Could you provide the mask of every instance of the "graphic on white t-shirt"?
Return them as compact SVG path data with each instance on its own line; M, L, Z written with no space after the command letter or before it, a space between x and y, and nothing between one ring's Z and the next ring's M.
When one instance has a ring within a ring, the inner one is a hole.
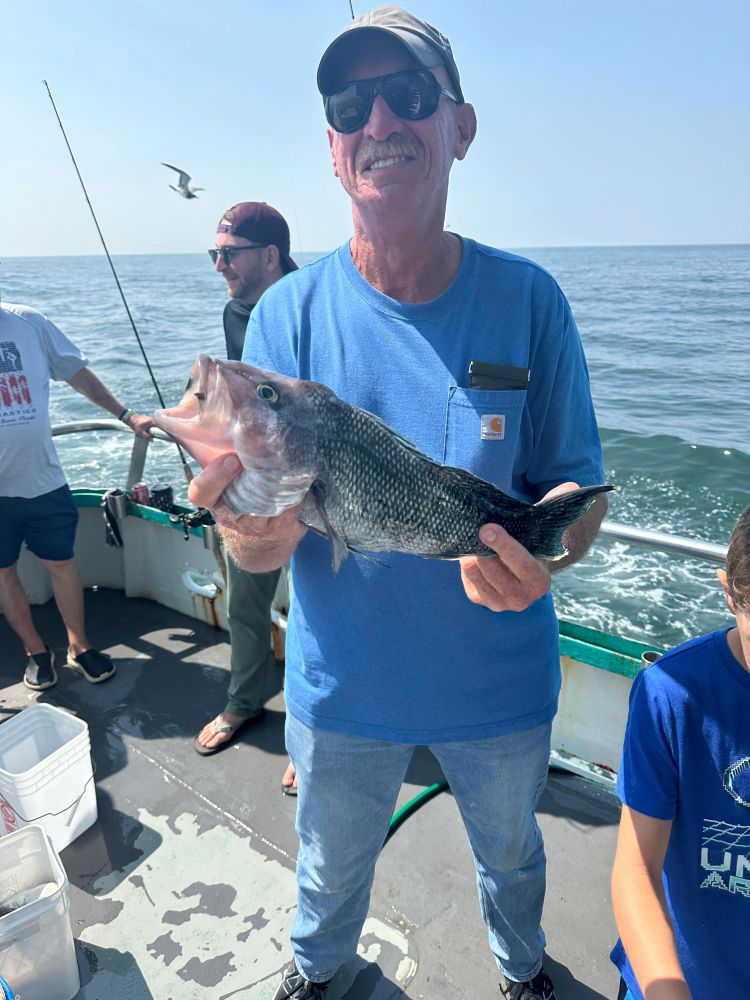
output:
M0 421L5 425L20 423L33 419L36 414L36 409L33 405L28 379L24 371L20 350L13 341L0 342Z

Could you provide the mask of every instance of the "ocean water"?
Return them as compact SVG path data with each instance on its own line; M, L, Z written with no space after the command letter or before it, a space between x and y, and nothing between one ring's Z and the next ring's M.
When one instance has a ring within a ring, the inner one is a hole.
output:
M518 250L553 273L570 301L585 348L603 444L607 480L621 487L611 500L611 520L725 544L736 517L750 502L750 406L748 394L750 327L750 245L719 246L556 248ZM712 564L664 554L600 538L583 562L556 577L553 590L561 617L665 647L730 622ZM4 258L0 274L2 298L36 307L55 321L87 354L93 371L130 407L148 413L159 404L105 257ZM198 352L224 355L221 314L226 298L224 285L205 254L115 256L117 271L166 405L177 402ZM103 488L123 485L129 464L124 435L97 433L56 440L71 485ZM150 446L145 475L147 482L171 482L178 497L186 496L181 465L174 445L159 441ZM65 384L51 388L51 413L54 424L103 415ZM300 254L301 265L321 255Z

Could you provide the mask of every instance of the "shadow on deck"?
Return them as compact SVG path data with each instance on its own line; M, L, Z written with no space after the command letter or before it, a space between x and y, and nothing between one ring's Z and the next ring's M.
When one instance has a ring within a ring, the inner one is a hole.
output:
M219 755L201 759L191 747L194 734L224 705L228 676L228 635L156 604L102 589L85 594L90 641L115 657L119 672L109 683L93 686L63 666L58 686L36 697L21 685L24 658L20 643L0 618L0 722L38 698L73 712L88 722L96 771L98 821L61 854L71 885L71 917L82 978L81 1000L230 1000L270 1000L289 954L288 936L295 905L295 801L279 792L284 765L282 667L271 677L265 719ZM431 1000L497 1000L499 975L488 949L477 902L470 850L452 797L444 792L407 820L382 851L358 958L341 970L329 992L329 1000L387 1000L398 997ZM551 772L539 811L549 862L544 924L548 943L545 964L556 983L558 1000L600 1000L616 996L617 976L607 957L615 937L609 902L609 879L619 808L612 795L575 776ZM410 767L399 805L443 776L430 752L419 748ZM39 629L64 662L65 633L53 602L32 609Z

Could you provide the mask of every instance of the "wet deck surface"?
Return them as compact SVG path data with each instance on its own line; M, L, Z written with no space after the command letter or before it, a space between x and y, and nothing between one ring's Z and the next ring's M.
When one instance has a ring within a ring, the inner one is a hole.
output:
M60 854L71 884L71 915L83 985L78 1000L230 1000L270 1000L289 955L288 935L294 911L295 800L280 794L280 778L284 768L282 667L275 669L264 721L244 732L234 746L213 757L200 758L191 747L194 735L224 704L228 675L228 635L145 600L128 600L116 591L86 592L90 640L115 657L119 672L111 681L94 687L63 666L58 686L36 697L22 686L22 646L0 617L0 722L38 698L71 711L88 722L96 771L98 821ZM478 905L469 849L454 801L444 792L410 817L385 846L377 870L369 916L360 945L360 955L339 972L329 993L330 1000L387 1000L402 996L417 1000L497 1000L499 975L488 949ZM614 797L577 777L552 772L538 812L548 855L548 887L544 917L548 945L545 965L555 981L559 1000L595 1000L617 996L617 977L607 957L615 935L609 903L609 877L619 811ZM427 750L418 750L401 793L401 804L443 775ZM53 602L33 610L39 629L62 658L65 636Z

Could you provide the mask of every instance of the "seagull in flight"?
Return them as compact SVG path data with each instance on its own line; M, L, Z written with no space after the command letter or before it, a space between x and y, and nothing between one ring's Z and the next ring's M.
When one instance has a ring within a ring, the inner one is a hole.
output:
M168 186L186 199L197 198L195 192L205 190L200 187L196 187L190 184L191 178L188 174L179 168L166 163L161 164L165 166L179 174L179 178L177 187L171 184Z

